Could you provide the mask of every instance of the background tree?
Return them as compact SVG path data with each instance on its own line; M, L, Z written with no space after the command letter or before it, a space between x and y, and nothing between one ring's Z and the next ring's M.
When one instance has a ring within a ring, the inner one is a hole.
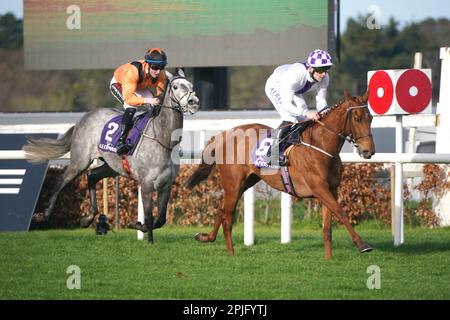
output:
M22 19L17 19L14 14L10 13L5 14L0 16L0 48L11 50L19 49L23 47L23 23Z

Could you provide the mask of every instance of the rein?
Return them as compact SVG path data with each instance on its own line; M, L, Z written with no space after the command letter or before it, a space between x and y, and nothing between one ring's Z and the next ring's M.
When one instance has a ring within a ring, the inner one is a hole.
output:
M347 114L343 130L347 127L347 123L351 124L350 125L350 134L346 135L341 132L338 132L323 122L319 120L312 120L324 128L333 133L337 135L342 139L350 143L355 147L358 147L357 141L364 138L368 137L372 137L372 134L369 134L357 137L353 137L352 123L351 118L351 114L354 109L367 108L368 104L354 107L350 107L346 110ZM335 157L327 152L319 148L307 143L300 141L300 144L307 146L324 154L331 158Z
M195 91L189 91L184 94L181 98L177 99L174 95L172 84L173 81L179 79L186 79L185 77L181 76L173 76L171 80L169 82L167 86L169 89L168 93L169 95L170 101L176 105L161 105L157 106L160 108L164 108L173 110L182 113L184 112L183 107L180 102L187 96L188 96L187 100L188 102L190 97L193 93L195 96ZM170 152L172 151L175 145L171 147L169 146L164 145L157 137L151 136L145 133L147 127L153 119L151 119L148 123L142 135L144 137L152 140L155 141L161 146L165 149Z
M369 106L367 105L360 105L362 106L350 107L347 110L347 115L343 131L347 127L347 123L350 123L350 134L346 135L341 132L338 132L321 121L319 120L314 121L316 122L323 127L333 133L337 135L342 139L345 140L350 143L354 145L352 146L358 147L357 141L363 138L370 137L372 136L372 134L356 137L354 139L352 132L353 132L352 127L351 114L354 109L366 108Z

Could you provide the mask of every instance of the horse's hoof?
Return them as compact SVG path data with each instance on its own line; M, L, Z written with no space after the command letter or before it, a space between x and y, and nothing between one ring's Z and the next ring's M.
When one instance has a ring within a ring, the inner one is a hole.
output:
M208 234L204 233L196 233L194 237L194 239L200 242L212 242L209 239Z
M140 222L137 222L135 223L132 222L128 224L128 228L129 228L133 229L138 230L145 233L146 232L148 231L146 226Z
M153 226L153 229L157 229L160 228L165 225L166 221L156 221Z
M369 252L373 250L374 249L370 246L364 243L365 244L360 245L358 248L359 252L362 253Z
M84 217L80 219L80 225L82 228L86 228L90 226L92 223L94 218Z
M36 213L32 215L32 221L36 223L41 223L46 221L44 213Z

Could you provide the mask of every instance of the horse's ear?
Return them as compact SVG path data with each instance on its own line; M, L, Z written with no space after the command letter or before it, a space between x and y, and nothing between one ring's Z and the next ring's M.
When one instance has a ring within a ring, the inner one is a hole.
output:
M169 72L166 70L165 71L166 75L168 80L171 81L173 77L173 75Z
M365 103L368 101L369 95L369 89L367 89L363 96L361 98L364 104Z
M177 66L176 71L176 72L179 76L184 77L185 77L185 74L182 68L178 68Z
M346 100L351 99L352 99L352 97L346 89L344 92L344 96Z

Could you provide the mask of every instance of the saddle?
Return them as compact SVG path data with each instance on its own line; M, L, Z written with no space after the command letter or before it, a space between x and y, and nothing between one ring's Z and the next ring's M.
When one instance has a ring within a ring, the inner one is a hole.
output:
M107 152L117 153L117 146L120 135L122 124L121 125L123 114L111 118L103 128L100 141L98 148L100 151ZM153 117L153 114L145 113L137 116L133 121L133 126L130 130L127 137L127 143L132 147L127 154L129 157L133 154L149 120Z
M255 148L253 160L255 165L260 168L279 168L278 162L279 158L279 155L286 153L286 159L288 156L289 147L299 142L301 134L313 121L306 121L292 125L287 133L278 141L277 137L278 133L281 128L278 128L270 131L267 136L262 138ZM272 150L276 152L276 154L272 154Z

